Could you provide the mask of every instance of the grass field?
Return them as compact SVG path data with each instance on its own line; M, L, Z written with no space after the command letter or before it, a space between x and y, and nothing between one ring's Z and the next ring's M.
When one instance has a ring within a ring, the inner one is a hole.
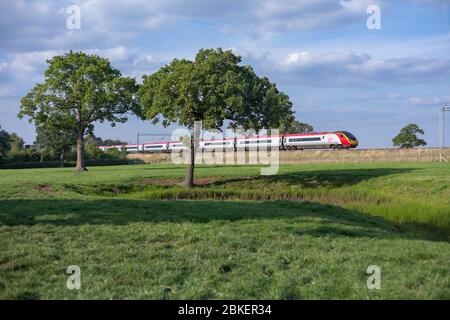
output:
M78 174L69 169L0 170L0 298L17 299L97 298L104 299L138 298L162 299L205 298L211 299L256 298L277 299L330 298L361 299L400 298L450 299L450 165L438 163L387 163L383 164L331 164L283 165L276 176L260 176L257 166L221 167L198 166L196 173L198 186L189 191L178 185L185 174L185 167L165 164L104 167L92 167L89 172ZM366 286L368 265L378 265L381 269L383 287L379 290L369 290ZM77 264L81 269L81 290L66 289L66 267Z

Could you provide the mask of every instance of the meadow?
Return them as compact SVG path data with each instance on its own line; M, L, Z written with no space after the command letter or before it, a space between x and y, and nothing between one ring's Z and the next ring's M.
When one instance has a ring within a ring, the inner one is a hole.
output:
M282 165L277 176L260 176L259 166L198 166L196 170L196 187L187 190L181 186L186 167L166 164L91 167L88 172L76 173L70 168L7 170L0 170L0 299L245 299L450 299L450 165L443 163L336 163L322 164ZM378 290L368 290L366 268L371 265L380 266L382 274L382 287ZM66 286L68 265L78 265L81 269L81 290L69 290Z

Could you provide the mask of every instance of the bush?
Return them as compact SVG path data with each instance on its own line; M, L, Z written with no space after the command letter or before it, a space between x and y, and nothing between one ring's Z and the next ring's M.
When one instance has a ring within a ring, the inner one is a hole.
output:
M37 149L33 148L28 149L12 150L7 154L7 155L5 163L20 162L36 162L41 160L41 151Z

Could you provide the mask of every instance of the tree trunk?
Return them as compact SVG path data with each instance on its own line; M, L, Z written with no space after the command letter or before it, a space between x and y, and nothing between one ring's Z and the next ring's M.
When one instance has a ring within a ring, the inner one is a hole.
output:
M77 147L77 162L76 166L75 171L87 171L87 169L85 165L85 161L84 142L84 132L82 131L78 134Z
M60 167L64 167L64 166L65 150L63 149L60 154Z
M187 169L186 177L184 183L185 186L189 188L194 186L194 175L195 161L195 157L199 143L200 136L201 132L201 123L196 122L194 125L193 135L191 136L190 147L190 162Z
M194 143L193 138L191 138L190 149L190 162L187 169L186 178L185 177L184 185L189 188L194 186L194 176L195 160L195 156L196 150Z

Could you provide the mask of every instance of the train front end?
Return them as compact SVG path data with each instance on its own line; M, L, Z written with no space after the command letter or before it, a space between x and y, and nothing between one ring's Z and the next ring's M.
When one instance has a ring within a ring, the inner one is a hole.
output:
M347 131L337 131L339 132L335 132L338 136L341 142L342 146L343 146L348 149L351 148L356 148L358 145L358 141L356 137L354 135Z

